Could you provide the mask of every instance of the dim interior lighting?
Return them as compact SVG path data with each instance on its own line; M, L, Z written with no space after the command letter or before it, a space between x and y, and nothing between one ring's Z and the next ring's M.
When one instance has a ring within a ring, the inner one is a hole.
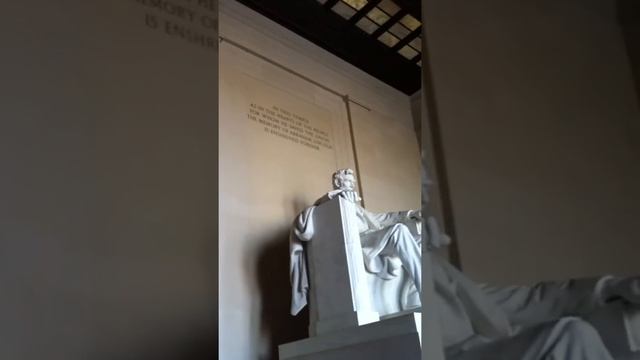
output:
M417 33L422 25L420 20L410 14L408 10L403 8L392 0L378 0L371 4L371 0L332 0L316 0L323 5L327 10L330 6L330 10L347 20L352 20L350 25L355 25L366 34L377 36L377 40L385 45L393 52L422 68L422 62L420 58L422 51L422 37Z

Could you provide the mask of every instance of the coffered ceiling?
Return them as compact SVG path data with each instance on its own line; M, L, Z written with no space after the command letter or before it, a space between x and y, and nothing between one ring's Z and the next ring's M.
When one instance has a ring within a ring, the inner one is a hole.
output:
M422 43L421 4L420 0L236 0L321 47L393 87L409 95L413 94L421 88L421 59Z

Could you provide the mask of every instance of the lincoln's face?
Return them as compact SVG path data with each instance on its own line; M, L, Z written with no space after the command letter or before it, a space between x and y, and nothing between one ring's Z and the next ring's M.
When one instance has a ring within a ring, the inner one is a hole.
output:
M345 190L349 190L351 191L355 190L355 185L356 181L354 175L351 173L347 173L342 177L341 188Z
M340 170L334 174L334 185L335 189L350 191L355 191L356 181L353 171L349 169Z

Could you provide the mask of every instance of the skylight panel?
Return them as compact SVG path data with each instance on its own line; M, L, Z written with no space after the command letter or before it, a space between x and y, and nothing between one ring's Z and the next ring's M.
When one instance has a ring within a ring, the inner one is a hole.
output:
M400 7L391 0L383 0L378 6L380 9L390 16L392 16L396 14L400 9Z
M412 16L408 14L404 16L404 17L400 19L400 23L401 23L405 26L412 31L417 29L417 28L421 26L421 22Z
M385 22L389 20L390 16L376 7L372 9L368 12L367 17L379 25L381 25L385 23Z
M422 51L422 38L420 37L415 37L410 43L409 42L410 46L419 51Z
M405 38L405 37L411 33L411 31L401 24L399 23L394 23L389 29L389 31L397 37L401 39Z
M367 0L341 0L353 8L357 10L359 10L363 8L367 3Z
M368 18L366 17L361 18L356 24L358 27L369 34L371 34L376 31L379 27L378 25Z
M410 60L412 59L419 54L416 50L409 46L405 45L400 49L398 51L401 55Z
M351 18L357 11L352 7L341 1L338 1L332 8L332 10L344 18L347 19Z
M392 47L397 44L400 40L392 34L387 31L378 37L378 40L389 47Z

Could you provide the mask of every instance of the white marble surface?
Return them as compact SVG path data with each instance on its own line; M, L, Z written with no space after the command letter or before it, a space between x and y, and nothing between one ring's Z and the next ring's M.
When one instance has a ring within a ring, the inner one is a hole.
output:
M290 271L292 286L292 299L291 314L296 315L309 301L310 305L310 321L309 332L311 336L326 333L348 327L366 324L379 320L379 315L387 315L420 306L419 292L421 287L421 220L420 211L413 210L382 213L375 213L365 210L360 204L360 198L356 190L356 181L353 171L349 169L340 169L333 174L333 185L334 189L300 214L294 222L290 242Z
M357 224L353 215L355 211L353 202L339 197L318 206L315 210L313 216L315 227L314 240L309 242L307 256L312 287L310 293L310 305L312 322L310 328L310 335L326 333L342 328L366 324L379 320L379 316L373 307L371 290L367 281L363 258L362 247L359 240Z
M409 312L366 325L348 328L322 335L282 345L279 348L279 360L329 360L374 359L384 360L389 359L418 360L421 356L421 312Z

